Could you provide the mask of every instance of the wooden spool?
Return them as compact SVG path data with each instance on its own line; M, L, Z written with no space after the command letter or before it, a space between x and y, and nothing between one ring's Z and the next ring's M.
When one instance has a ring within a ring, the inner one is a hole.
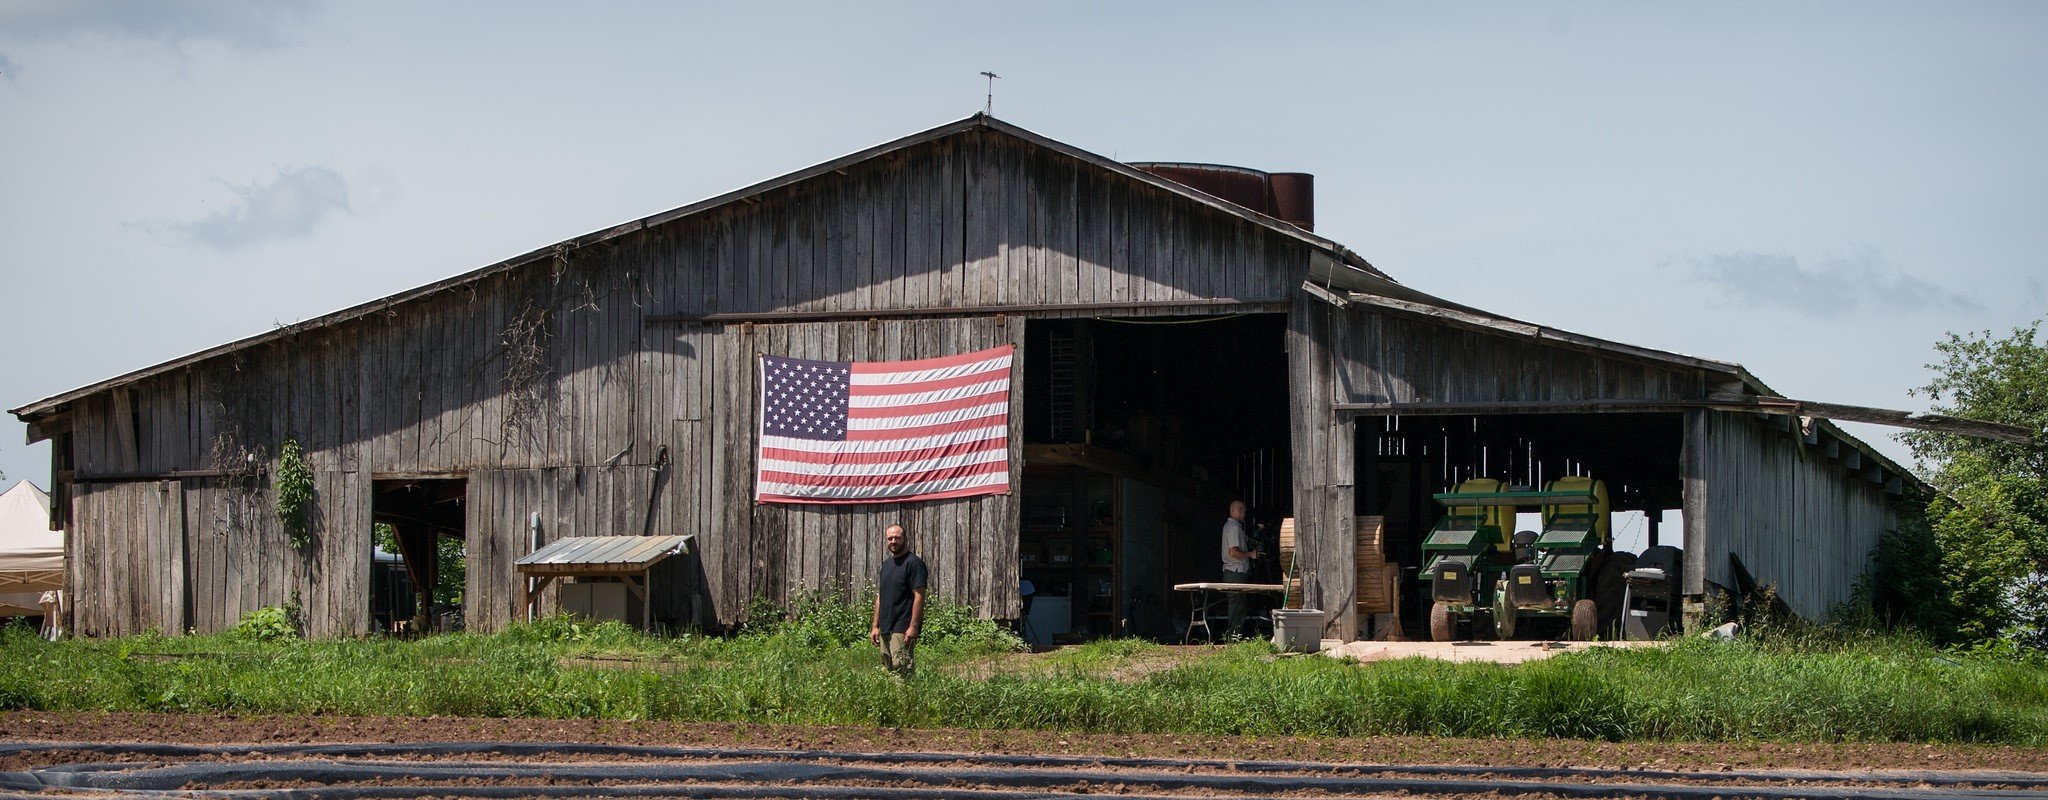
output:
M1280 568L1283 584L1287 589L1284 606L1288 608L1300 608L1302 602L1301 582L1294 569L1295 543L1295 518L1289 517L1282 520L1279 531Z

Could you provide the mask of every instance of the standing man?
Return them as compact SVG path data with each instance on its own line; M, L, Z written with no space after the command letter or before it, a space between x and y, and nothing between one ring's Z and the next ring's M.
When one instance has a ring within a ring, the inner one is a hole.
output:
M890 525L885 531L887 554L881 566L870 638L881 649L884 666L901 676L908 677L913 671L913 651L920 632L926 599L928 572L924 561L908 549L902 525Z
M1250 583L1251 559L1261 556L1249 547L1246 525L1247 508L1243 500L1233 500L1228 507L1228 517L1222 527L1222 570L1224 583ZM1228 635L1239 635L1249 610L1249 597L1245 592L1228 592Z

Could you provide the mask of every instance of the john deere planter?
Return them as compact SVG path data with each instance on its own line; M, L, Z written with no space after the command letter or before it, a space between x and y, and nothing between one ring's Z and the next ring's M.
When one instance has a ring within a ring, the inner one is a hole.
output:
M1429 583L1433 601L1430 617L1431 638L1435 641L1452 641L1460 622L1471 620L1479 609L1487 607L1500 576L1512 565L1512 554L1505 532L1512 519L1513 507L1482 502L1503 494L1500 480L1476 479L1465 482L1452 492L1434 495L1448 510L1423 542L1424 567L1420 578Z
M1434 496L1448 511L1422 544L1426 560L1422 578L1429 581L1433 603L1429 621L1433 641L1454 640L1460 622L1475 622L1483 611L1498 638L1514 638L1524 619L1544 618L1565 620L1567 633L1573 640L1589 640L1597 633L1601 621L1595 601L1596 577L1609 536L1610 516L1605 484L1582 476L1552 481L1543 491L1505 491L1499 481L1488 479L1467 481L1452 492ZM1542 530L1508 534L1517 508L1541 509Z
M1594 599L1593 568L1610 534L1609 501L1605 484L1585 477L1568 477L1551 482L1538 500L1541 504L1542 532L1517 551L1518 561L1505 574L1496 607L1496 629L1502 638L1512 638L1521 618L1567 618L1569 637L1574 640L1591 640L1598 631L1598 613Z

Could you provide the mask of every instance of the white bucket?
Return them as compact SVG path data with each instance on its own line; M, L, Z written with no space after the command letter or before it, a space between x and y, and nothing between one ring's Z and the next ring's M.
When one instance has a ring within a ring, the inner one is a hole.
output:
M1272 612L1274 620L1273 644L1283 652L1315 653L1320 650L1322 633L1326 618L1326 612L1315 609L1276 609Z

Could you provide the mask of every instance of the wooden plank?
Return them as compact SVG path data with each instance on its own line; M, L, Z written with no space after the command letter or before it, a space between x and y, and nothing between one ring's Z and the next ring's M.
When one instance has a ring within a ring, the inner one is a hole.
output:
M138 450L133 391L130 387L118 387L109 391L109 409L107 415L106 437L103 443L107 468L114 471L134 471L140 469L140 458Z
M158 564L156 587L160 606L159 629L170 635L180 635L190 627L190 615L187 600L187 560L184 548L184 497L177 481L171 481L154 486L161 511L151 544Z
M644 319L648 325L737 324L741 323L776 324L803 322L833 322L896 318L958 319L964 317L1004 315L1035 316L1144 316L1170 314L1276 313L1286 311L1293 301L1287 297L1249 300L1192 298L1175 300L1092 303L1019 303L978 305L943 308L916 308L797 311L774 313L733 312L696 315L672 314L649 315Z

